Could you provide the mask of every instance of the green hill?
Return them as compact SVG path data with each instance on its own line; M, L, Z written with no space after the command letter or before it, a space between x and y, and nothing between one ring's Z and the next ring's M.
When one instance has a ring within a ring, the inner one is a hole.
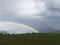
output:
M1 33L0 38L0 45L60 45L60 34L56 33L46 33L36 34L32 33L34 34L19 34L13 35L15 34L9 35L10 34L6 35L7 34L3 35Z

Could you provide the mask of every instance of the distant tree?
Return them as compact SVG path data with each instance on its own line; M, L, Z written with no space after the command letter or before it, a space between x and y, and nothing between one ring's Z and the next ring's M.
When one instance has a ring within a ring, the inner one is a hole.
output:
M6 31L2 31L1 30L0 35L5 34L10 34Z
M3 34L1 33L0 33L1 36Z
M32 34L35 34L35 32L32 32Z

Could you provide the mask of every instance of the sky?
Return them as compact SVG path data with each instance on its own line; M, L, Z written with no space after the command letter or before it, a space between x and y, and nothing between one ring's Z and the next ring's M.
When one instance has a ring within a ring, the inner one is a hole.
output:
M34 33L38 33L40 32L26 25L20 24L21 23L11 22L0 22L0 32L3 33L1 32L6 32L10 34L18 34L29 33L36 32Z
M13 26L15 23L15 22L18 23L25 25L29 27L31 27L37 31L42 32L51 32L56 30L60 30L60 20L59 22L60 18L60 0L0 0L0 22L5 22L6 22L7 25L7 21L8 22L14 22ZM12 25L12 24L9 23L9 25ZM0 26L2 26L1 23L0 24ZM5 23L2 24L5 25L6 24ZM9 27L11 26L8 26L8 28ZM12 30L15 31L14 29ZM14 28L14 26L12 27ZM21 26L20 25L20 27L21 27ZM24 27L23 26L23 28L24 28ZM19 30L20 30L20 29L19 28ZM18 30L17 29L17 31L18 31ZM30 31L30 30L29 29L29 31ZM6 26L5 26L5 27L6 27Z

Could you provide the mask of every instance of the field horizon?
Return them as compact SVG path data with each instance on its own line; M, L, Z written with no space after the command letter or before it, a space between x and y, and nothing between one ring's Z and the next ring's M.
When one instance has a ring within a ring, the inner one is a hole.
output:
M0 34L0 45L60 45L60 33L30 33L26 34L4 34L6 35Z

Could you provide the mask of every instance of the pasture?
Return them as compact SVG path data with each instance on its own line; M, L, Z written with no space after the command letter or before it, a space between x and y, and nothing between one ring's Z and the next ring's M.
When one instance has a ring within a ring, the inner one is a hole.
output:
M2 35L1 33L0 38L0 45L60 45L60 33L34 33L36 34L33 33L31 34L11 34L7 35L9 34Z

